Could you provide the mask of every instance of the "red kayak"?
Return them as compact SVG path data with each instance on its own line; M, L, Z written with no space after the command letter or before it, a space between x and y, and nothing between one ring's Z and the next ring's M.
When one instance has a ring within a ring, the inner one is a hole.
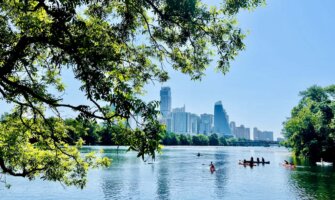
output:
M216 171L214 166L212 166L210 167L210 171L212 174L215 170Z
M282 165L286 168L293 169L297 168L296 167L295 165L287 164L283 163Z

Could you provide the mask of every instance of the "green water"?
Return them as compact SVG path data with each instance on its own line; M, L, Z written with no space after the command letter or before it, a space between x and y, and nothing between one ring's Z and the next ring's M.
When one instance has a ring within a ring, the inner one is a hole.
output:
M280 164L284 160L290 160L290 154L285 148L271 147L267 148L263 147L166 147L155 161L148 160L145 162L137 158L134 152L127 153L123 150L118 151L113 147L87 147L82 151L105 149L105 155L113 159L113 163L109 168L92 170L89 174L87 187L82 190L72 187L63 187L60 183L50 182L39 180L31 181L21 178L15 178L7 176L7 181L12 184L11 189L0 188L0 199L16 200L27 199L41 200L48 199L52 200L71 199L76 199L80 200L89 199L105 200L110 199L209 199L227 199L232 200L239 199L288 199L335 199L335 174L333 168L328 168L305 166L299 166L294 170L285 168ZM249 160L250 156L263 158L270 161L270 165L261 165L251 168L238 165L238 161L245 158ZM211 174L208 166L212 160L215 165L217 171ZM199 157L195 156L199 151L203 155Z

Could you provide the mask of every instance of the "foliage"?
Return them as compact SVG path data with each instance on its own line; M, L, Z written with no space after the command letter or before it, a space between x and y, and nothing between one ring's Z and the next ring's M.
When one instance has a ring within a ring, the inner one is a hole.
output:
M182 136L180 135L178 135L174 133L169 133L165 134L165 136L162 140L162 143L165 145L179 145L180 143L180 139L178 139Z
M219 144L223 146L227 146L228 145L227 141L225 137L220 137L219 140Z
M192 137L190 135L186 135L182 134L179 136L180 144L181 145L191 145L192 143Z
M296 156L302 156L310 158L312 161L319 160L321 157L327 160L335 160L335 116L334 118L335 110L334 92L335 85L330 86L325 88L317 86L313 86L302 92L300 94L302 98L297 106L292 109L291 113L291 117L284 122L284 134L286 138L285 145L291 147Z
M73 147L64 142L67 136L66 131L66 126L57 118L42 119L41 115L36 115L34 119L20 118L14 114L10 115L6 115L0 123L0 165L3 172L13 176L21 176L33 179L38 176L45 180L59 181L69 185L75 185L82 188L86 182L85 175L89 167L94 167L100 165L107 166L110 162L107 158L96 159L94 152L84 155L80 155L79 150L83 142L80 138ZM53 129L46 128L48 122L53 124Z
M201 134L197 134L199 135L192 136L192 144L195 145L203 145L201 146L207 145L209 144L209 140L207 136Z
M209 141L209 145L215 146L219 145L220 142L219 141L218 135L217 134L213 134L208 137Z
M138 156L143 157L145 153L155 157L155 150L159 149L159 142L162 126L157 122L158 101L146 102L140 99L144 85L152 81L164 82L169 78L164 63L171 63L173 69L189 75L193 79L201 79L211 60L211 55L218 55L217 69L225 74L229 70L229 64L244 47L242 40L245 36L237 25L236 16L240 9L251 9L261 4L264 0L225 0L220 8L210 7L197 0L27 0L0 0L0 99L15 106L13 113L9 116L10 120L3 120L1 136L1 168L4 173L31 178L40 175L43 179L63 181L67 184L84 186L87 168L92 160L82 159L74 164L69 160L81 158L75 147L69 147L68 143L81 145L77 132L91 144L95 141L99 131L96 127L95 120L102 120L110 126L116 122L123 121L139 116L141 120L135 130L126 129L121 134L129 144L131 149L138 151ZM63 97L66 87L62 79L63 74L73 72L75 78L81 82L81 90L89 102L77 105L64 101ZM76 124L77 130L66 131L65 124L71 121L65 122L60 114L69 110L76 112L85 121L89 121L90 125ZM45 113L52 113L53 119L47 119ZM12 141L15 146L6 148ZM27 147L31 152L24 151ZM121 135L115 135L119 140ZM27 162L22 156L27 156ZM15 155L15 148L19 152ZM54 132L57 137L52 137ZM5 131L4 127L11 131ZM65 175L71 172L71 176ZM64 136L68 133L70 137Z

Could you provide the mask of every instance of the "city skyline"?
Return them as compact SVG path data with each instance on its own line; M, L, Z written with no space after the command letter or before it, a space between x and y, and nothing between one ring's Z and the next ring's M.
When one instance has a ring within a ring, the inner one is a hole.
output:
M199 115L195 114L190 111L186 112L186 106L173 108L171 106L172 102L172 92L171 87L165 86L160 88L160 99L161 123L165 124L167 132L174 132L180 134L202 134L209 135L215 133L220 137L222 136L227 137L234 137L242 139L255 140L267 140L274 141L274 135L273 131L261 131L256 127L253 128L253 135L250 131L250 128L246 127L242 124L238 127L236 125L236 121L229 121L229 116L222 104L222 101L218 101L214 103L214 107L213 114L207 113L203 113Z
M331 9L335 6L335 1L325 0L322 4L312 0L302 1L292 1L286 0L280 1L268 0L266 6L259 8L252 12L244 11L239 14L238 19L240 25L245 32L250 31L245 39L246 49L238 55L232 63L229 71L225 75L218 73L211 67L205 72L206 76L200 81L192 81L189 76L174 71L166 64L166 69L170 75L170 80L162 85L158 83L146 87L147 92L145 97L146 101L159 99L158 93L161 86L168 85L173 88L175 97L172 106L177 107L186 104L188 108L192 108L192 112L199 114L211 111L213 101L222 100L231 120L241 122L248 127L255 126L262 130L273 130L276 137L281 137L282 124L290 115L292 108L297 105L300 99L299 92L315 84L322 86L334 84L335 64L334 54L335 50L334 40L335 28L331 24L335 14ZM210 1L211 4L219 4L219 1ZM216 58L210 65L216 66Z

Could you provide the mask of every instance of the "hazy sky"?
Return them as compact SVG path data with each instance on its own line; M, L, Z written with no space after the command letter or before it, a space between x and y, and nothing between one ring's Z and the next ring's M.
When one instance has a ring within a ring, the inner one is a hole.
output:
M240 26L249 34L245 40L246 48L232 63L230 72L225 76L219 73L215 73L213 67L208 69L206 77L200 82L191 81L189 77L178 72L170 71L171 79L163 86L170 86L172 90L172 107L182 107L185 103L187 112L198 113L213 113L215 101L221 100L231 120L251 128L256 127L262 130L273 130L277 138L282 128L282 122L290 115L290 111L299 101L299 92L314 84L324 86L334 84L335 72L335 28L334 24L335 14L334 10L335 0L267 0L267 6L258 8L252 12L244 12L239 15ZM82 95L78 90L80 83L72 79L72 74L66 74L64 79L68 87L65 99L67 103L78 103L83 101ZM159 92L161 84L147 86L147 94L143 99L148 100L159 100ZM0 102L0 113L9 110L9 106ZM221 1L206 0L211 4L217 4Z

